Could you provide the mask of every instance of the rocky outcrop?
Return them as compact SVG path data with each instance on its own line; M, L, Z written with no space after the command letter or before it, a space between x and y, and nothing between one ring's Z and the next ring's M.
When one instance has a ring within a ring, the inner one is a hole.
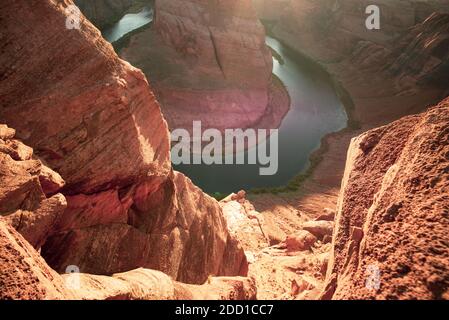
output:
M0 282L0 299L43 300L66 300L70 299L97 300L117 300L129 299L136 300L187 299L214 299L239 300L256 298L256 289L253 281L247 278L211 278L203 285L190 285L177 282L162 272L145 269L139 269L120 274L116 274L111 277L76 273L68 273L61 276L51 269L35 249L16 231L1 218L0 223Z
M332 234L332 222L322 219L329 219L330 213L329 211L313 220L304 213L297 212L296 219L301 221L286 221L280 212L272 211L273 217L264 212L257 212L252 204L248 199L244 191L240 191L236 194L232 194L219 202L228 221L231 232L240 241L248 258L249 268L248 276L255 281L259 299L278 299L282 300L303 299L317 299L323 287L331 246L327 232L329 229ZM278 223L283 228L295 230L286 236L276 225ZM314 235L305 229L311 230L319 236Z
M266 118L270 119L268 127L273 128L279 125L289 106L288 95L279 82L272 79L272 59L271 52L265 44L265 35L264 28L258 20L250 0L217 1L179 0L165 0L155 2L155 19L152 27L140 31L118 44L121 57L142 69L149 78L163 107L163 113L171 128L181 128L192 129L192 121L201 120L204 128L215 128L219 129L256 127L260 125L266 126ZM274 113L275 119L270 118Z
M102 29L112 24L116 21L132 6L133 0L94 0L96 1L88 0L74 0L75 3L80 9L87 18L96 26L100 29Z
M252 251L257 251L268 246L269 244L268 233L266 229L264 228L266 224L262 216L254 208L250 202L246 200L246 193L242 190L236 194L232 194L219 202L227 221L230 231L241 243L245 250Z
M11 299L41 300L44 299L72 299L76 297L66 289L60 275L50 268L39 254L23 237L4 221L4 218L0 218L0 300Z
M256 299L256 289L254 283L251 279L235 277L231 278L210 278L204 285L190 285L176 282L166 275L158 271L143 269L138 269L124 273L115 274L111 277L85 274L71 274L63 275L63 279L68 283L78 285L75 291L80 298L84 300L252 300Z
M179 173L174 173L173 177L164 182L162 187L155 189L151 183L135 186L129 193L129 198L121 202L115 192L88 197L82 196L68 197L68 207L61 219L53 235L43 247L42 253L56 270L62 271L69 264L77 265L84 273L110 274L142 267L160 270L181 281L191 283L203 283L208 275L225 275L246 274L246 260L242 250L228 233L226 224L218 203L192 184L190 180Z
M38 246L46 239L42 249L43 257L58 271L63 273L68 265L77 265L81 271L96 274L109 274L127 271L140 267L150 267L161 270L177 280L193 283L202 283L211 275L234 275L245 274L246 258L238 243L229 234L221 209L216 201L204 194L182 175L172 171L169 155L169 133L158 104L143 73L118 58L112 48L93 25L83 18L80 29L66 29L67 14L65 10L70 1L60 2L55 0L37 1L8 1L0 15L3 31L0 62L2 104L0 108L0 118L17 131L15 136L34 148L35 156L61 175L66 184L60 190L67 198L67 210L58 215L54 225L49 221L45 229L45 236L33 239ZM34 170L28 177L24 172L16 175L25 177L31 186L42 180L40 186L49 190L49 196L56 192L58 179L47 186L49 171L24 167L24 171ZM27 207L10 205L8 199L8 207L1 213L15 210L36 210ZM23 148L16 149L8 145L8 153L31 153ZM52 208L58 207L51 201L62 200L57 195L47 200L40 196ZM17 200L28 193L17 192ZM6 157L5 163L11 163L11 158ZM15 20L27 21L18 25Z
M404 118L386 126L369 131L358 137L353 139L349 149L347 163L338 205L335 230L333 237L333 251L327 274L327 283L323 298L346 299L449 299L449 237L447 232L449 223L449 185L449 99L447 99L423 114Z
M22 234L29 243L39 250L52 231L58 217L62 215L67 205L64 196L56 192L63 187L64 182L58 174L47 167L39 159L33 159L33 150L18 140L14 139L15 131L5 125L0 124L0 216Z

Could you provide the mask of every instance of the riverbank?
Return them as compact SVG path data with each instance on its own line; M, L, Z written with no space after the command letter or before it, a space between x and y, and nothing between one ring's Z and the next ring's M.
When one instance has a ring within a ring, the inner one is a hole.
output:
M203 189L215 195L218 199L222 198L224 191L235 192L242 189L247 190L254 187L275 186L286 183L306 166L309 160L309 155L319 146L321 138L328 132L335 132L346 126L346 115L343 107L328 76L307 61L303 60L287 48L271 37L267 37L267 44L283 58L283 65L275 59L273 71L275 75L282 79L290 95L291 107L289 112L279 128L279 169L275 176L260 176L256 170L250 166L221 167L199 166L178 168L194 180ZM214 194L221 189L221 194ZM260 127L267 127L265 124Z
M326 135L323 139L320 147L310 157L310 165L308 169L291 180L288 185L278 188L259 190L250 193L248 197L258 211L265 213L273 218L283 216L276 224L281 230L283 225L293 226L286 229L282 236L300 227L293 222L295 216L300 215L304 212L313 217L321 214L325 208L335 208L346 161L346 152L352 138L372 128L384 125L406 115L420 112L441 99L441 90L430 88L424 89L410 96L397 95L390 89L395 87L392 79L385 78L383 74L374 74L362 72L348 62L328 64L317 61L331 76L338 85L339 91L348 101L344 104L349 118L348 127L339 132ZM312 60L313 47L308 46L309 54L298 48L292 48ZM385 92L379 96L373 96L373 92ZM379 109L385 111L379 114Z
M301 47L295 39L293 35L283 34L278 30L274 32L272 23L264 21L267 33L311 62L319 66L328 73L334 83L335 89L344 105L348 118L348 123L347 127L338 132L328 134L322 138L320 147L311 154L308 169L294 177L287 185L274 188L250 189L251 201L260 202L262 208L265 201L256 195L267 195L271 194L275 196L285 193L293 193L288 196L295 198L299 196L298 202L301 198L309 196L308 189L313 193L323 191L333 190L334 198L338 195L336 191L339 187L346 157L339 153L339 149L347 150L351 138L369 129L387 124L403 116L420 112L441 99L441 90L432 88L424 89L417 94L409 96L399 96L390 88L394 88L395 84L391 78L385 78L384 74L374 75L368 72L362 72L348 61L332 63L327 63L316 58L319 54L313 53L322 49L311 46ZM385 92L377 97L372 92ZM336 173L330 174L332 166ZM379 109L385 110L379 114ZM382 106L376 109L376 105Z
M319 147L309 155L309 163L306 169L298 173L285 185L276 187L256 188L248 190L249 194L257 195L266 194L272 194L276 195L282 193L289 193L298 191L302 185L312 174L330 151L330 144L333 138L337 138L341 135L349 134L358 132L357 130L361 127L359 122L355 116L355 106L350 94L344 87L337 78L328 71L325 66L299 51L281 39L276 38L276 36L272 31L272 23L265 21L263 21L267 34L268 35L276 39L285 46L296 52L304 60L320 69L327 74L333 85L333 87L344 107L347 117L347 123L346 127L336 132L326 134L321 140ZM282 58L276 51L272 49L275 59L279 61L280 64L284 64Z

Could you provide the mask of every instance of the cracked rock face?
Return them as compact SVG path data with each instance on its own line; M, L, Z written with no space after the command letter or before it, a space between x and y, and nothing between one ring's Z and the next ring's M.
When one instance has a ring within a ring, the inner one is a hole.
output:
M11 221L34 246L42 248L42 254L53 268L63 273L68 265L77 265L81 271L96 274L109 274L127 271L140 267L151 267L162 271L178 280L191 283L203 283L209 275L243 275L246 271L246 258L237 241L230 236L219 204L193 185L189 179L172 170L169 155L169 133L158 104L142 72L119 58L93 25L83 17L80 29L65 29L67 14L64 8L72 2L10 0L0 13L4 40L1 45L0 72L1 119L16 130L16 140L12 140L13 130L1 125L2 143L0 148L3 176L2 186L14 191L2 193L1 215L9 214ZM22 145L19 140L33 148L35 156L62 176L43 168L38 160L27 160L31 155L31 149ZM64 197L54 194L59 191L66 197L67 209L55 215L49 213L66 206ZM38 216L48 217L40 220L43 230L32 231L41 224L34 223ZM27 195L32 198L31 206L21 200ZM4 195L12 195L6 201Z
M333 243L333 251L327 273L326 289L322 297L337 299L449 299L449 237L447 232L449 225L449 100L447 99L423 114L401 119L389 125L372 130L353 139L350 147L338 205Z

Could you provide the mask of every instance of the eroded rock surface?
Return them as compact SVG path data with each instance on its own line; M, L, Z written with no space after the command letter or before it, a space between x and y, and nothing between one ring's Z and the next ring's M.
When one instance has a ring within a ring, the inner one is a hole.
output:
M54 299L72 299L76 297L66 289L60 275L50 268L39 254L23 237L4 221L4 218L0 218L0 299L22 299L31 300Z
M64 186L64 182L58 174L47 167L39 160L33 158L33 150L15 138L15 130L0 123L0 216L22 234L29 243L39 250L52 231L58 217L62 215L67 205L66 200L62 194L56 192Z
M368 132L354 139L349 149L347 163L338 205L333 243L333 252L327 274L327 287L322 298L345 299L413 299L449 299L449 237L447 232L449 221L449 187L448 183L449 171L449 100L447 99L423 114L404 118L386 126Z
M158 104L142 72L119 58L93 25L83 17L80 30L66 28L67 13L65 9L72 1L6 1L0 13L3 33L0 62L2 104L0 108L0 118L16 130L16 137L34 149L35 155L60 174L66 183L60 191L67 197L67 209L47 231L44 238L29 239L38 246L46 239L42 249L43 256L56 271L64 272L68 265L77 265L81 271L96 274L112 274L142 267L159 269L178 280L193 283L203 283L209 275L244 275L246 271L246 258L237 241L229 234L226 222L218 203L193 185L189 179L172 171L169 155L169 133ZM58 179L48 180L48 172L39 175L39 170L26 167L21 171L34 170L35 174L14 173L14 181L23 175L25 186L34 184L46 188L50 196L57 191ZM30 151L13 140L5 149L8 156L2 156L6 164L12 161L11 156L29 155ZM8 201L2 213L20 209L28 210ZM20 204L21 197L30 194L23 189L13 200ZM12 130L1 127L1 132L8 140ZM46 200L40 193L41 201L63 200L58 195ZM31 160L26 165L39 165ZM47 205L53 208L57 205L52 202Z
M189 285L173 281L172 278L161 272L142 268L119 274L115 274L111 277L76 273L60 275L51 269L35 249L15 230L6 224L3 218L0 218L0 273L0 299L43 300L67 300L71 299L84 300L106 300L129 299L133 300L190 299L224 299L228 300L237 299L255 299L257 292L254 283L251 279L238 277L231 277L209 278L204 285Z
M235 277L231 278L210 278L204 285L190 285L172 281L172 279L162 272L142 268L119 274L115 274L111 277L85 274L73 275L64 275L63 279L72 285L80 285L75 291L82 299L89 300L252 300L256 298L256 289L254 283L251 279Z

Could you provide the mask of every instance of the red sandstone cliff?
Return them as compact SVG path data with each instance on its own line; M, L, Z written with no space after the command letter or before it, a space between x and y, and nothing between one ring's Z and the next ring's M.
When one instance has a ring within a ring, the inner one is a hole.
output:
M111 274L141 267L158 269L178 280L191 283L202 283L211 275L237 275L246 273L246 258L238 243L229 235L225 221L218 203L193 185L190 180L178 173L172 171L169 156L169 134L159 106L142 72L117 57L110 44L103 40L98 30L86 20L82 20L81 30L67 29L65 8L71 1L6 1L0 12L2 35L0 63L0 94L1 100L0 119L16 130L16 137L34 148L35 157L60 174L65 181L65 185L48 169L43 170L39 161L28 161L32 152L13 141L7 141L8 152L22 162L8 174L23 177L6 184L8 200L3 199L1 214L28 217L26 221L9 217L28 240L37 247L42 246L42 254L50 266L63 273L68 265L77 265L83 273ZM37 234L30 230L35 227L32 222L37 214L45 216L47 220ZM67 197L67 210L61 210L65 203L60 195L52 195L59 191ZM2 161L8 164L13 160L3 155ZM45 175L54 176L49 182Z
M384 124L397 119L405 115L423 111L429 104L436 103L447 95L447 82L443 75L448 71L449 48L447 42L449 23L449 4L445 1L431 1L425 2L409 0L401 1L370 1L352 0L348 1L300 0L291 0L282 17L274 24L272 31L274 35L300 52L319 62L345 87L351 96L355 106L352 117L367 128ZM365 12L366 7L373 3L380 7L380 30L368 30L365 25L365 20L368 16ZM383 101L383 106L379 107L379 101Z
M258 220L270 241L283 242L288 249L274 247L269 257L267 249L256 252L249 269L251 274L256 274L260 296L283 297L286 291L288 298L308 299L317 297L322 283L321 275L310 270L319 255L327 256L327 252L322 253L319 240L312 246L310 252L289 253L288 244L304 247L308 240L301 230L308 220L319 219L344 196L339 194L346 158L346 151L353 137L373 128L387 124L409 114L422 112L448 95L447 64L449 60L448 33L448 1L442 1L326 1L292 0L280 19L267 24L274 36L321 64L344 86L351 99L346 99L351 120L349 128L325 138L317 158L322 159L302 184L298 192L274 195L270 194L253 195L248 198L260 214ZM328 278L325 297L338 299L347 298L436 298L445 297L447 269L438 267L447 264L447 247L441 251L447 238L438 230L441 226L447 228L446 222L442 219L435 235L423 219L415 216L416 208L427 205L426 198L433 199L432 192L444 197L447 188L438 186L431 190L420 190L410 210L413 214L404 226L411 238L425 239L420 230L411 226L415 221L430 236L429 246L437 246L438 254L422 252L433 248L416 248L411 239L409 244L391 234L391 240L408 259L406 265L413 270L407 277L380 262L381 291L377 292L363 289L370 272L375 275L375 259L383 254L382 248L374 242L378 240L383 247L390 239L388 225L376 236L366 236L370 244L360 256L356 247L361 235L359 214L351 208L370 206L363 199L372 197L357 191L364 191L376 169L374 164L364 169L358 168L353 174L354 184L344 197L348 206L342 213L344 220L335 220L340 233L334 241L335 263L331 264L333 278ZM368 31L365 27L365 9L368 4L379 4L381 9L381 31ZM379 170L384 170L394 155L386 152L372 153L365 160L367 164L375 161ZM439 128L431 128L432 140L445 134L444 117L440 116L442 122ZM410 262L410 255L429 257L432 262ZM390 195L400 197L404 194L400 185L395 185L399 191L389 189ZM401 148L402 138L390 142L390 149ZM268 4L262 0L254 0L263 6L284 5L277 2ZM391 223L392 230L402 230L400 223ZM390 262L400 256L386 252ZM259 274L270 274L268 282ZM357 265L357 258L364 259L363 264ZM376 256L369 251L371 246L376 252ZM425 154L430 164L432 156ZM366 222L366 228L371 228L370 222ZM242 242L245 247L249 239ZM434 172L436 178L440 173Z
M161 272L142 268L123 273L113 275L112 277L77 273L73 274L60 275L50 268L35 249L15 230L0 218L0 262L1 266L0 273L0 299L42 300L46 299L57 300L79 299L86 300L118 300L129 299L133 300L192 299L256 299L256 290L253 281L247 278L233 277L211 278L205 285L191 285L175 282L172 278Z
M162 110L171 128L182 128L191 129L193 120L201 120L204 127L219 128L278 127L289 106L288 95L279 82L272 79L272 61L271 52L265 44L265 35L264 28L258 20L250 0L215 1L183 0L164 0L155 2L155 19L152 27L138 32L119 44L121 57L142 69L149 78L162 105Z
M389 125L369 131L351 141L339 199L333 241L333 249L327 274L327 288L322 298L346 299L449 299L449 293L449 201L449 98L422 114L401 119ZM378 277L378 287L367 281L377 281L371 277Z
M193 185L186 177L171 170L168 153L168 130L143 74L118 58L92 25L83 20L82 30L65 30L64 4L53 1L9 1L0 15L5 41L1 41L0 72L0 119L18 130L0 124L0 298L35 299L138 299L255 298L254 282L246 278L211 278L204 286L188 285L173 281L170 277L190 282L203 283L209 274L246 274L246 259L234 236L242 238L246 250L251 250L251 273L266 296L271 297L273 290L285 293L276 297L305 299L315 297L322 286L324 270L329 263L322 298L345 299L409 299L447 299L449 286L448 191L449 103L447 99L428 111L367 132L352 140L339 199L332 244L328 244L334 213L318 215L295 196L267 198L265 204L272 212L259 212L238 195L222 203L230 222L231 236L219 205ZM447 16L437 13L412 27L409 34L402 34L393 49L375 43L357 42L351 66L347 59L326 65L341 76L355 95L356 109L365 127L425 106L447 88L445 76ZM66 287L71 275L60 276L51 267L63 272L71 263L93 274L80 274L80 289L74 291ZM396 84L387 90L384 83L376 97L366 96L366 87L385 78L389 73ZM385 62L383 70L373 69L370 61ZM374 74L374 82L362 82L364 74ZM372 60L366 60L373 48L379 48ZM145 269L133 269L144 266L159 269L166 273ZM276 247L264 248L271 241L280 242ZM32 54L41 47L55 49ZM313 208L320 211L323 204L314 203ZM284 206L295 214L287 217ZM27 23L14 25L14 18ZM277 237L293 230L285 239ZM414 98L413 104L400 103ZM35 249L41 249L45 262ZM399 111L387 112L394 105ZM328 249L333 253L328 264Z

